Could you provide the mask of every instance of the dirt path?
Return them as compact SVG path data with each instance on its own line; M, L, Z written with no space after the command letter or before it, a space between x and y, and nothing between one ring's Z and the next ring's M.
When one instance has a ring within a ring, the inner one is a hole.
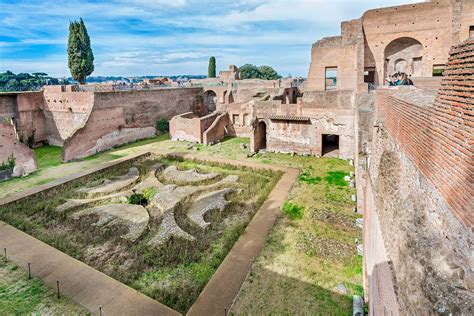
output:
M248 167L263 168L285 171L281 178L267 198L245 230L219 267L218 269L201 293L196 301L186 315L221 315L229 310L249 272L254 261L260 252L263 246L267 236L279 214L281 206L287 198L299 174L299 170L274 166L265 165L253 162L237 162L237 164ZM187 154L182 157L189 158L202 159L216 162L236 164L236 161L228 159L203 157L202 155Z

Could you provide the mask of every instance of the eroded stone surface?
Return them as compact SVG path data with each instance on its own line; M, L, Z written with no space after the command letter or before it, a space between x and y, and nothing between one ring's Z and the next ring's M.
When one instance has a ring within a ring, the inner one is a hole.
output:
M164 215L157 234L149 241L148 245L158 246L163 244L167 241L173 236L187 240L194 241L196 238L189 234L180 228L175 219L173 210L168 210Z
M131 167L126 175L116 177L114 180L106 179L103 180L102 184L95 186L91 188L82 188L77 191L79 192L85 192L92 195L95 194L102 194L116 192L124 189L131 185L138 180L139 176L139 170L135 167Z
M166 180L172 182L176 182L186 184L190 184L203 181L208 180L214 179L220 175L218 173L214 173L201 174L195 169L188 170L184 171L178 170L176 166L173 165L168 167L163 171L163 175Z
M187 216L189 220L199 227L203 229L207 228L210 223L206 222L203 217L208 211L215 210L222 212L225 208L229 202L225 198L228 193L236 191L235 189L230 189L226 188L221 190L208 193L201 196L195 201L187 212Z
M163 215L163 218L157 233L150 241L148 244L158 246L163 244L173 236L186 239L187 240L194 240L194 237L182 230L176 222L174 215L175 207L181 202L192 195L201 192L214 190L226 185L231 185L238 181L238 176L234 175L230 175L225 178L211 185L199 186L189 186L179 187L175 185L166 185L160 188L159 192L155 196L151 204L149 209L151 217L159 218Z
M73 219L78 219L84 216L95 214L99 216L99 220L93 225L102 226L111 226L121 224L128 226L129 232L121 237L128 240L133 241L137 240L142 234L148 225L149 219L149 214L143 206L126 204L109 204L90 208L77 212L72 215Z

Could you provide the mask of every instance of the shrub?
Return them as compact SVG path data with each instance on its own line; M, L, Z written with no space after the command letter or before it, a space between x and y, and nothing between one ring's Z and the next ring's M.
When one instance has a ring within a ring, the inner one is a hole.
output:
M303 216L304 207L298 205L290 202L285 202L282 209L285 214L291 219L293 220L296 219L301 219Z
M132 194L128 199L128 203L130 204L146 206L148 205L148 199L143 195L145 194L136 193L134 194Z
M12 153L8 158L6 163L3 161L0 166L0 171L7 170L13 171L13 170L15 166L16 159Z
M163 134L169 132L169 123L167 119L165 118L160 118L156 123L156 130L161 134Z

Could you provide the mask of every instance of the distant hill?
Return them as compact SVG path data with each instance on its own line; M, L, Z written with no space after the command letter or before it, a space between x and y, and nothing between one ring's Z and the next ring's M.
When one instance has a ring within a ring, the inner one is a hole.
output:
M46 85L69 84L68 80L50 77L45 73L23 73L15 74L11 71L7 71L3 73L0 73L0 92L25 91L36 91L41 90L42 86Z

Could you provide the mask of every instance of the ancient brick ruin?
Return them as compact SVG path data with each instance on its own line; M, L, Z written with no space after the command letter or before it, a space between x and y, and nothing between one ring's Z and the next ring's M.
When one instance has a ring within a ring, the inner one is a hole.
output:
M63 161L82 158L114 146L155 135L155 120L164 117L170 119L170 138L212 145L222 141L227 136L249 137L251 153L261 150L319 156L327 156L353 160L356 166L357 211L364 214L364 288L371 315L431 314L474 314L474 214L472 161L473 157L474 42L469 33L474 25L474 0L441 0L366 11L361 18L341 23L341 35L322 39L313 44L307 82L294 79L274 80L240 80L237 68L232 66L218 77L192 81L189 87L130 91L86 91L72 86L47 88L42 92L0 94L0 117L15 120L0 123L1 132L10 135L1 139L0 162L13 152L25 173L35 170L31 151L17 140L34 135L34 141L63 146ZM409 74L415 87L387 87L384 78L397 71ZM439 68L444 71L443 76L434 76Z

